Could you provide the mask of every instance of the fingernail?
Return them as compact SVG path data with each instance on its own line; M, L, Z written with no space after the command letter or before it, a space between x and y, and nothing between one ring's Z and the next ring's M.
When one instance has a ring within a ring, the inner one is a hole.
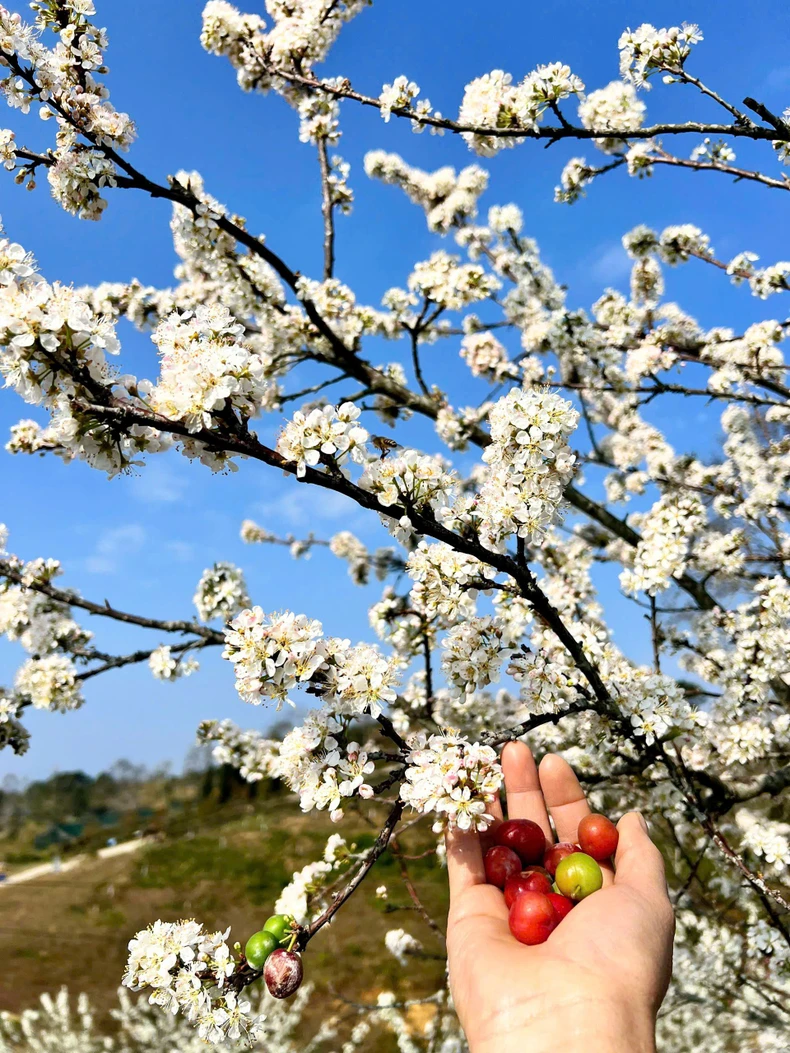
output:
M636 812L639 821L645 833L649 835L649 829L648 824L641 812Z

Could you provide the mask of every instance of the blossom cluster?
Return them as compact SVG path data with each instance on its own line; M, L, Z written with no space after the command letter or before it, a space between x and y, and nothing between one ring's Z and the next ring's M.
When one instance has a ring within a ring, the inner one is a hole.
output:
M340 741L344 738L345 724L326 709L311 711L302 724L295 727L285 737L280 749L277 773L299 795L300 805L303 811L327 809L334 823L343 818L343 802L356 794L365 800L373 797L373 789L367 781L375 766L359 743Z
M276 699L278 710L285 701L293 705L286 695L301 682L307 682L325 665L331 649L323 640L321 623L287 611L281 615L266 616L261 608L257 606L242 611L230 624L225 633L226 647L223 656L233 663L238 691L243 700L259 705L266 698Z
M643 23L635 31L627 30L621 35L619 42L621 74L637 87L650 87L646 80L653 74L660 71L667 73L670 82L673 74L681 73L693 45L702 40L702 34L697 25L684 23L679 27L658 30L649 23Z
M399 186L413 202L424 209L429 229L443 233L476 217L479 198L488 185L488 174L477 165L468 166L457 172L448 165L430 173L409 165L397 154L376 150L365 154L365 172L369 177L378 179L387 184Z
M366 546L351 531L341 531L333 536L330 541L330 550L337 558L345 560L349 566L349 575L356 584L362 585L367 583L371 561L371 557Z
M576 698L577 679L566 670L561 664L553 662L546 656L529 651L522 651L511 659L508 671L521 686L521 693L530 713L558 713Z
M329 701L337 712L352 714L369 713L376 717L381 711L381 704L394 699L397 677L394 663L368 644L350 646L349 641L324 636L321 622L288 612L266 616L258 606L240 612L225 631L226 646L222 656L234 664L237 689L243 700L257 704L268 698L276 700L278 710L284 702L295 705L287 693L300 685L306 685Z
M693 494L679 496L671 494L661 498L647 514L632 517L635 526L640 526L641 539L634 554L633 566L624 569L619 577L624 591L634 594L642 590L652 596L668 587L672 579L680 576L685 570L690 546L694 537L706 523L705 509L700 500Z
M166 645L162 645L152 651L148 660L149 667L153 676L157 679L165 681L172 681L184 676L188 676L200 669L198 661L192 657L186 657L181 653L174 657L172 648Z
M140 453L164 450L171 444L156 428L136 423L122 430L97 421L93 414L74 408L81 398L88 404L107 401L116 383L122 387L123 378L117 377L106 356L117 354L120 346L112 321L96 314L74 289L38 278L33 259L18 245L3 237L0 229L0 376L28 403L44 406L51 414L51 426L47 429L46 446L59 447L66 459L77 457L112 476L127 469ZM25 447L30 453L39 443L34 442Z
M459 124L483 129L514 130L534 130L544 113L548 108L573 95L580 95L585 85L566 65L557 62L538 67L526 76L522 82L514 85L510 74L497 70L476 79L466 86L458 117ZM474 132L464 132L464 138L477 153L488 156L505 147L514 145L518 140L504 136L497 136Z
M580 103L578 112L582 127L603 131L630 132L638 130L642 125L646 109L645 105L637 96L635 88L630 82L614 81L603 88L589 93ZM623 139L613 137L595 140L595 145L606 153L620 152L623 145Z
M456 492L457 478L442 457L426 455L410 449L396 455L368 462L359 482L360 487L376 495L379 503L384 509L399 503L409 512L437 512L448 506ZM386 523L391 531L398 537L398 526L409 536L411 525L408 515L399 519L398 524Z
M56 145L47 168L47 177L54 197L66 211L88 220L98 220L107 204L100 194L104 186L116 186L117 167L105 150L126 151L136 136L135 125L127 114L118 111L109 103L109 92L97 75L108 72L102 55L108 41L105 31L93 25L89 17L95 13L94 5L87 2L64 4L62 11L50 5L40 6L36 26L30 26L4 8L0 8L0 26L7 58L2 65L10 68L10 74L1 84L7 104L27 114L33 104L40 103L39 114L45 120L54 119L57 126ZM5 167L13 170L20 159L13 148L13 136L4 131L0 151ZM53 49L42 44L42 30L51 29L59 40ZM36 187L32 171L20 166L17 181L27 180L28 189Z
M502 773L494 749L471 742L449 731L445 734L427 735L421 732L411 740L405 779L400 788L401 799L420 813L435 813L435 829L440 830L447 826L484 831L494 821L490 809L502 784Z
M460 353L475 377L482 377L494 383L499 383L509 378L511 379L518 375L517 367L511 362L503 345L491 332L469 333L462 340Z
M297 476L304 477L308 466L312 468L319 464L322 456L330 458L336 462L346 455L353 461L360 463L367 459L366 443L369 437L368 433L357 421L360 415L360 409L350 402L337 407L327 405L313 409L306 413L298 412L286 424L278 439L277 450L283 457L297 464Z
M447 677L449 691L454 696L468 696L498 681L502 665L512 651L504 641L504 629L493 617L487 616L470 618L452 627L443 641L442 667Z
M0 1049L7 1053L24 1045L32 1053L45 1053L56 1050L71 1053L159 1053L166 1049L183 1053L204 1053L207 1043L183 1015L163 1012L144 997L135 998L127 988L118 988L116 1005L109 1010L109 1021L83 993L75 997L63 986L55 995L45 992L35 1004L17 1014L3 1013L0 1017ZM294 997L284 1001L274 999L262 985L250 995L253 1006L252 1015L257 1016L256 1040L253 1048L271 1053L301 1053L303 1042L296 1034L314 989L310 983L304 983ZM313 1036L314 1048L326 1049L336 1033L336 1023L330 1016ZM250 1049L250 1040L241 1037L237 1040L224 1039L221 1047L224 1053L243 1053Z
M240 997L231 982L237 963L226 941L230 931L207 933L197 921L190 920L171 923L160 921L137 933L129 944L129 955L122 983L133 990L150 990L149 1002L175 1014L180 1012L195 1027L200 1038L216 1046L230 1040L244 1039L251 1045L259 1036L263 1019L252 1012L250 1002Z
M153 336L161 357L161 369L159 381L150 391L144 391L153 410L169 419L183 423L191 433L212 426L212 416L230 408L244 418L254 417L277 403L277 387L271 376L271 359L259 350L246 345L243 339L244 328L223 305L197 306L195 311L175 312L160 323Z
M417 263L408 280L409 291L414 295L421 296L428 301L449 310L456 310L491 297L500 286L499 279L487 273L481 265L474 263L461 263L458 257L439 249L428 260Z
M403 929L389 929L385 936L385 946L401 965L407 965L407 957L422 950L422 943Z
M432 642L434 634L434 627L420 612L410 607L408 598L398 594L394 586L387 584L380 600L369 608L368 616L370 625L379 639L386 642L393 649L394 655L399 664L405 667L426 645L426 641Z
M243 573L240 568L229 562L220 561L204 571L198 583L193 600L201 621L208 622L218 618L228 621L249 605L250 601Z
M492 470L481 488L479 506L484 521L483 530L494 546L501 546L507 536L514 534L529 540L538 540L552 523L562 505L564 487L572 476L575 458L566 442L578 422L578 414L568 401L553 393L515 388L493 406L490 415L491 443L483 453L483 459Z
M301 72L324 59L343 25L365 8L365 0L347 0L341 5L326 6L313 0L301 0L285 5L273 3L266 5L274 23L268 31L264 20L256 15L243 15L226 0L209 0L203 11L202 45L209 52L227 57L236 69L239 85L245 90L266 90L279 86L276 71L296 69Z
M279 759L280 743L274 740L267 739L256 732L242 730L229 720L218 721L206 720L199 725L197 732L197 739L200 744L214 744L212 748L212 756L219 764L229 764L236 769L245 780L252 783L267 778L277 778L279 774Z
M0 690L0 750L8 747L17 755L22 755L26 753L29 747L29 734L18 719L21 711L21 704L18 698L6 695L4 691Z
M707 722L707 714L691 704L682 688L675 679L667 675L628 666L623 664L613 680L613 692L619 706L628 717L636 735L642 737L648 746L676 731L687 731L698 728Z
M736 822L743 832L742 845L760 857L776 872L781 874L790 864L790 823L767 820L764 816L759 818L745 809L741 809L736 816Z
M428 619L438 618L445 627L468 617L474 612L476 595L481 583L492 576L491 568L476 558L460 552L443 542L430 543L423 540L408 557L406 568L408 576L413 582L410 596L413 607Z
M73 660L62 654L54 654L39 658L31 658L20 667L15 678L15 686L17 693L32 704L34 708L62 712L66 712L80 707L84 701Z
M18 641L29 654L40 657L60 650L71 651L86 647L93 635L75 622L68 606L41 593L30 587L36 580L37 561L21 567L23 584L0 583L0 635L5 635L8 640L14 642ZM46 580L52 580L61 569L56 563L47 570Z

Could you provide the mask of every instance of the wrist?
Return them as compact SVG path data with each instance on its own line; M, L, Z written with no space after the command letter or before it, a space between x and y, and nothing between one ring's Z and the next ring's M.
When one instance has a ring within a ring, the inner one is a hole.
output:
M470 1053L522 1053L527 1049L532 1053L553 1053L558 1049L584 1049L585 1053L655 1053L655 1017L649 1008L639 1006L634 999L615 996L609 992L596 995L588 993L557 997L539 994L500 1012L468 1037Z

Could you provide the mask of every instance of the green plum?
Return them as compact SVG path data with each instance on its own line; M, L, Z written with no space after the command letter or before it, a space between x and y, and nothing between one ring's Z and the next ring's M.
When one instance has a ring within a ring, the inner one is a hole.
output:
M575 852L561 860L557 867L555 881L560 893L577 902L601 889L603 881L601 869L597 861L585 853L581 852Z
M270 917L265 923L263 927L263 931L272 933L276 938L279 944L287 943L295 926L295 919L287 915L278 914Z
M248 939L245 948L245 956L250 966L256 969L262 969L269 955L278 948L279 942L277 938L273 933L261 930L255 933Z

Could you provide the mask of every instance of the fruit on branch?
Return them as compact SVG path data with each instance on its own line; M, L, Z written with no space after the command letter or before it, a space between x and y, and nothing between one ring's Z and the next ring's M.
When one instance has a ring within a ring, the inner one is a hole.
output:
M539 892L530 891L520 894L509 910L509 925L511 933L519 942L529 945L537 945L545 942L560 920L554 907L548 896Z
M271 995L276 998L281 999L289 997L295 993L301 985L303 977L303 966L300 954L294 951L280 948L272 952L264 965L264 980Z
M587 854L578 851L561 859L557 867L555 875L555 881L560 893L577 902L597 891L601 888L603 882L601 869L597 861Z
M288 915L278 914L268 918L263 927L263 931L272 933L276 938L278 945L287 945L297 927L296 923L294 918Z
M256 969L262 969L269 955L278 948L279 942L276 936L270 931L261 930L253 934L248 940L245 947L245 956L250 966Z
M556 873L557 866L562 859L580 850L578 845L567 842L561 842L548 847L543 861L543 865L550 875L554 877Z
M504 889L507 879L521 874L522 864L520 858L512 849L501 845L496 845L487 851L484 860L486 879L488 883Z
M547 897L552 904L558 917L558 922L563 920L567 915L573 909L574 905L573 901L561 894L553 892L549 892Z
M518 896L526 892L536 892L547 894L551 892L552 886L551 878L546 874L537 870L532 872L523 872L508 879L504 887L504 895L506 907L510 908Z
M507 847L516 852L524 865L534 864L542 862L546 847L546 839L542 829L538 824L528 819L511 819L502 823L496 830L495 837L497 845Z
M619 839L619 835L616 827L606 816L594 813L584 817L579 824L578 831L578 841L582 851L599 862L607 860L615 854Z

